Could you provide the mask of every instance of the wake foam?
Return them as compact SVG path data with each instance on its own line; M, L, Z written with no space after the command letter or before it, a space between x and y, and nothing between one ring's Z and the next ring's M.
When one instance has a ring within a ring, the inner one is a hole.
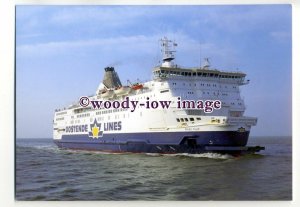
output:
M206 152L208 153L194 154L185 153L171 154L163 154L163 156L180 156L196 158L201 158L218 159L232 159L235 157L233 156L228 154L224 154L216 153Z
M235 157L234 156L227 154L214 153L210 152L197 154L181 153L173 154L150 153L140 153L120 152L115 152L95 151L84 150L68 149L61 149L56 146L52 145L40 145L36 146L32 146L31 148L37 149L39 150L57 152L62 152L72 154L80 154L101 155L110 155L108 154L115 155L122 155L139 154L143 154L148 156L157 157L163 156L172 157L184 157L199 158L220 159L232 159Z

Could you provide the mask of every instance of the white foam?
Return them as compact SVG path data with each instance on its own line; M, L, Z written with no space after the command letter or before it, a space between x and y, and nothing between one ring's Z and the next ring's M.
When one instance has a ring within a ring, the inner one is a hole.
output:
M156 153L144 153L149 156L154 156L154 157L158 156L162 156L164 154Z
M35 145L37 146L32 146L32 148L45 151L56 152L57 152L61 150L57 147L53 145Z
M202 158L219 159L230 159L235 158L231 155L227 154L214 153L208 152L207 153L195 154L184 153L172 154L162 154L165 156L183 156L195 158Z
M207 152L207 153L196 154L182 153L171 154L151 153L144 153L145 155L150 156L156 157L163 156L175 157L182 156L194 158L200 158L219 159L232 159L235 157L233 156L228 154L224 154ZM34 146L32 147L38 149L42 150L53 151L57 152L58 151L63 152L84 154L88 153L89 154L100 154L107 155L111 154L113 155L132 154L128 152L115 152L95 151L79 150L67 149L63 149L63 150L55 146L51 145L40 145L38 146Z

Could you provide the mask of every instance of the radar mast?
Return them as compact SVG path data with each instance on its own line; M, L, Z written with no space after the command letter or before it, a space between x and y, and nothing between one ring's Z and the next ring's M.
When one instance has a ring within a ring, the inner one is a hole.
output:
M174 61L175 57L174 53L176 52L175 48L177 45L178 44L173 41L169 40L165 36L164 38L160 40L162 49L161 51L163 55L162 63L162 67L172 67L174 65L172 61L173 59Z

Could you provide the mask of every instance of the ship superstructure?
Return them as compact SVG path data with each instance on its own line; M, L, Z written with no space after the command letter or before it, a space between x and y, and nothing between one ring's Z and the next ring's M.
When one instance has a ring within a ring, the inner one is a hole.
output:
M123 152L172 153L190 153L213 152L239 153L253 151L259 151L262 147L246 147L251 127L257 124L257 118L244 116L245 105L240 93L240 87L249 83L245 78L247 74L240 72L227 72L210 68L208 58L204 66L193 68L183 68L174 63L176 43L164 37L161 41L163 55L162 64L153 69L153 76L152 81L123 85L113 67L107 67L102 81L96 91L95 95L87 97L91 100L106 100L122 102L127 99L139 101L134 111L127 108L94 109L91 105L84 107L78 103L74 104L63 110L56 110L54 118L54 141L58 146L63 148ZM196 101L201 100L220 100L221 108L208 113L198 109L178 107L178 100ZM160 101L163 100L171 101L168 109L162 107L152 108L145 108L145 103L151 101Z

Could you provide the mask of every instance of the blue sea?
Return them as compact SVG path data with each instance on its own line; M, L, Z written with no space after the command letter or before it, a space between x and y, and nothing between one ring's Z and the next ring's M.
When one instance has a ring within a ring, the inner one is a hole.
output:
M266 147L265 151L252 155L247 155L236 157L213 153L207 153L194 155L188 154L163 155L157 154L135 154L129 153L119 154L58 149L50 139L16 139L16 173L15 194L16 200L129 200L168 200L172 201L187 200L195 201L210 200L292 200L292 137L250 137L248 145L254 146L258 145Z

